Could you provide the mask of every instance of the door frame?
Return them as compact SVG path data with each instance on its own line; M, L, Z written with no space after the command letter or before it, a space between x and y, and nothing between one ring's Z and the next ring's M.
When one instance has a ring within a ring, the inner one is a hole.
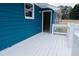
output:
M51 14L50 18L51 16L50 21L50 33L52 33L52 10L43 10L42 13L42 32L44 32L43 29L43 16L44 12L51 12Z

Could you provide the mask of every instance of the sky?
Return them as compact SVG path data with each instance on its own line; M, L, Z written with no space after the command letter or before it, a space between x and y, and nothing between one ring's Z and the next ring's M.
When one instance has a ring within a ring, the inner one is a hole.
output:
M65 6L70 6L74 7L76 3L50 3L51 5L58 6L62 5Z

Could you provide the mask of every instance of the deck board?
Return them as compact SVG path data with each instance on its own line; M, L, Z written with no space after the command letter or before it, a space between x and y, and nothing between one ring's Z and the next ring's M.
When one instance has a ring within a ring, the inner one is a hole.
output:
M19 55L20 57L20 55L29 56L70 56L71 55L71 51L69 47L68 46L67 41L67 37L63 35L55 35L48 33L40 33L36 35L21 42L16 44L15 45L0 52L0 55L8 55L12 56L10 55L14 56L18 55L17 56Z

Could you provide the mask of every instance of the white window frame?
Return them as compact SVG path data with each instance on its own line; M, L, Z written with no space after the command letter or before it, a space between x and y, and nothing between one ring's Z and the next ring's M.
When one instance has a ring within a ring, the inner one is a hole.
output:
M25 4L27 3L24 3L24 15L25 19L34 19L35 18L34 14L35 16L35 12L33 11L35 11L35 7L34 3L30 3L33 5L33 10L32 17L30 17L26 16Z

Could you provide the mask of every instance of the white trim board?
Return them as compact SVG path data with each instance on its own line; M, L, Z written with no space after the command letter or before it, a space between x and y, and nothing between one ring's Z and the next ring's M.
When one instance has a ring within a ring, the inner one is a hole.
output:
M52 34L52 10L43 10L42 13L42 33L43 31L43 13L46 12L51 12L51 16L50 25L50 30Z

